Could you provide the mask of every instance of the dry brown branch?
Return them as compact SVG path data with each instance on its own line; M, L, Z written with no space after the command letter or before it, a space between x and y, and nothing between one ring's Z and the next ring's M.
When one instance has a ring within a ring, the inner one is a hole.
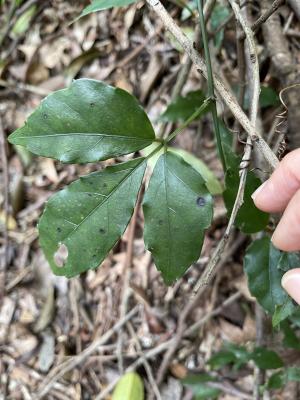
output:
M269 8L263 12L261 16L255 21L251 27L252 30L255 34L261 26L268 20L270 16L276 12L280 7L286 3L286 0L275 0ZM241 38L244 39L246 38L246 35L244 31L241 35Z
M236 292L223 302L220 306L213 310L183 332L181 337L188 337L193 335L207 322L212 318L216 316L221 313L224 309L237 300L242 295L238 292ZM146 352L127 368L125 372L130 372L135 370L141 365L142 365L144 360L150 359L167 350L175 347L176 343L176 337L169 340ZM94 400L101 400L105 399L107 395L111 392L117 383L120 378L117 378L108 385Z
M8 244L9 246L8 237L8 229L9 207L9 182L8 163L6 149L6 141L2 122L2 118L0 115L0 138L1 160L2 168L3 184L3 188L4 198L3 202L4 222L4 233L3 238L4 236L3 253L3 263L4 264L0 265L2 275L0 291L0 298L2 298L4 294L5 290L5 284L6 270L8 266Z
M123 320L127 312L128 304L131 292L131 290L129 286L131 277L131 270L133 259L133 249L135 233L138 213L140 206L143 189L142 187L139 193L137 202L128 230L126 256L124 266L123 274L124 276L122 292L120 308L120 314L119 318ZM122 356L123 350L123 329L121 328L118 334L117 350L119 371L122 373L124 369Z
M219 94L234 116L243 127L252 140L257 146L259 150L263 155L271 169L275 169L278 164L278 159L250 121L243 111L230 91L223 83L218 76L214 76L215 87ZM207 70L204 61L195 48L192 43L181 30L166 10L159 0L147 0L147 3L159 17L162 21L166 29L168 29L192 60L200 73L207 79Z
M246 183L248 167L252 151L252 144L251 139L248 135L246 146L240 167L240 181L238 190L234 205L231 213L229 221L224 234L215 251L204 273L195 286L194 291L196 294L200 287L208 284L214 275L216 266L218 263L225 248L234 226L234 225L238 212L244 201L244 194ZM259 68L258 59L253 32L250 26L244 18L238 5L235 0L228 0L234 12L236 18L239 22L246 36L248 45L248 76L250 91L250 120L252 125L256 127L256 120L258 111L260 88Z
M176 351L187 329L186 325L186 321L191 314L193 310L198 304L201 298L207 287L208 286L203 286L196 294L195 296L191 297L187 304L184 307L181 313L177 324L177 328L176 333L173 339L172 346L171 344L163 359L157 374L157 380L158 386L163 381L164 377L172 358ZM220 269L235 252L244 241L244 237L241 237L233 242L232 242L227 252L221 252L222 259L217 266L215 270Z
M79 354L75 356L70 358L57 366L49 373L47 377L41 385L38 392L34 398L35 400L42 399L49 391L53 386L56 381L57 381L67 373L75 368L84 361L92 354L101 346L107 342L112 336L118 332L121 327L125 324L135 315L136 315L139 309L139 306L135 306L123 319L120 319L114 326L98 339L97 339L91 344L83 351Z
M152 369L148 361L145 357L142 348L140 341L131 323L129 322L126 324L129 331L135 342L138 353L141 358L151 386L153 390L153 394L155 395L156 399L157 400L162 400L160 392L158 387L156 384L153 374Z

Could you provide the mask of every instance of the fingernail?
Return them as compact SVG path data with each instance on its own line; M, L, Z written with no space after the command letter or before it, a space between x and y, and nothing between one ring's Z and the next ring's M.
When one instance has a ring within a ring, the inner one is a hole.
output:
M299 304L300 304L300 269L296 269L298 270L293 270L289 271L285 274L284 275L281 282L282 286L291 297Z
M255 200L257 196L262 190L266 185L268 181L264 182L261 186L259 186L256 190L251 196L254 201L255 201Z

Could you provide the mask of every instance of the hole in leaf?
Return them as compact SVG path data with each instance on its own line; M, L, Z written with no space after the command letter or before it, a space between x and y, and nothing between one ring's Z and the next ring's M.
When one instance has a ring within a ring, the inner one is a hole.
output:
M68 257L68 249L66 245L61 243L58 248L53 257L54 261L57 266L57 267L62 267L66 264Z
M206 202L205 198L203 197L198 197L196 201L197 205L200 207L201 207L205 206Z

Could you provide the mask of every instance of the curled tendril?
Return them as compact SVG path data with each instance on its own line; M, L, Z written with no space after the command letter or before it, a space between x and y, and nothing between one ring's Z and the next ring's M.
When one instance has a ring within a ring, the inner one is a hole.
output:
M290 85L280 91L279 96L280 101L284 109L281 113L277 114L276 117L278 120L275 130L276 133L283 136L278 146L277 153L278 158L281 159L284 154L286 151L287 146L286 135L281 131L280 126L286 122L288 117L288 107L286 103L283 98L284 93L289 90L293 88L298 87L300 86L300 83L295 83L297 84Z

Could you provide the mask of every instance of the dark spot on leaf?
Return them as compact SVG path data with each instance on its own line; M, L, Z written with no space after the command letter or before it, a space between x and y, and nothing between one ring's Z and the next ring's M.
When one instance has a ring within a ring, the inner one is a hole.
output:
M98 256L95 254L93 254L92 257L95 258Z
M59 227L57 227L57 232L61 232L63 230Z
M43 118L45 119L49 118L48 117L47 113L43 113Z
M94 101L93 103L92 101L90 104L90 107L94 107L95 105Z
M205 206L206 202L205 198L200 196L200 197L197 198L196 202L199 207L201 207Z
M103 187L106 188L107 186L107 184L105 183L103 183Z
M105 229L101 228L100 227L99 231L102 235L103 234L106 232Z
M159 219L161 220L158 221L159 225L163 225L163 220Z
M90 193L87 194L88 197L92 197L92 194Z

